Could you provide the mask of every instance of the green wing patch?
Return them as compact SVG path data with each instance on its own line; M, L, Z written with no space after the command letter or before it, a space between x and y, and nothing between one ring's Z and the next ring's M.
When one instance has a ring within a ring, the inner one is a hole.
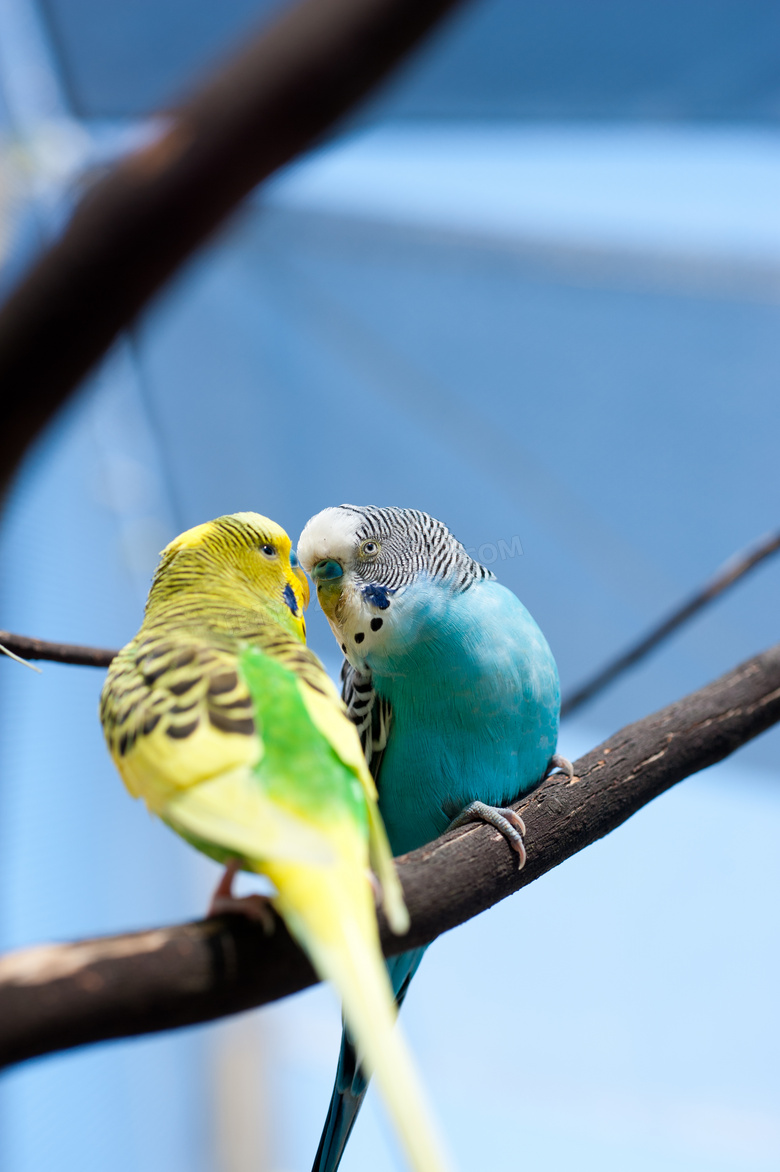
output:
M330 814L339 819L347 814L367 830L366 802L363 789L353 770L343 762L328 739L313 722L301 691L298 678L284 663L273 658L256 647L248 647L240 655L240 671L248 685L255 707L256 718L262 725L264 753L254 772L269 796L304 817L313 815L320 822ZM333 716L340 715L337 707Z
M366 842L369 836L369 813L361 783L310 719L297 677L289 668L257 647L245 647L238 657L238 672L252 696L256 724L262 735L263 754L253 768L234 769L173 794L166 804L163 815L170 825L202 850L223 862L231 855L241 857L250 868L271 862L297 862L320 866L335 865L340 844Z

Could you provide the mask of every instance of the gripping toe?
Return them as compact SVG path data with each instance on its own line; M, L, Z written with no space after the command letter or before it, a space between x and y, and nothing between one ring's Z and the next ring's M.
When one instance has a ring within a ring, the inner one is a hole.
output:
M557 769L563 773L571 780L574 776L574 769L572 763L566 758L557 754L551 757L545 778Z
M518 855L520 868L524 867L526 860L526 852L523 840L525 825L518 813L510 807L501 808L491 806L479 801L474 801L464 808L449 825L448 830L455 829L470 822L484 822L498 830Z

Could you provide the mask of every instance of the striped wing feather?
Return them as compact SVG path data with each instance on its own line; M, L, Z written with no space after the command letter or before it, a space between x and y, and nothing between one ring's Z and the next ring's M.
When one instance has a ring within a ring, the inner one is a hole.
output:
M158 813L174 793L230 769L255 765L262 753L249 691L236 669L236 655L232 648L181 630L167 631L162 625L158 630L146 628L112 661L101 701L101 715L109 747L127 787L135 797L143 797L151 809Z
M370 671L359 672L345 659L341 668L342 697L350 719L357 728L364 755L374 781L378 782L382 760L386 746L390 728L392 711L388 702L376 694Z

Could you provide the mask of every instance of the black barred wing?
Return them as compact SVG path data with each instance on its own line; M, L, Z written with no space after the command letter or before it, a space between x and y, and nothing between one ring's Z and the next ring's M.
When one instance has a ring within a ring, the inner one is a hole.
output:
M138 742L162 734L171 742L182 742L207 729L249 737L255 734L252 697L236 669L236 657L231 651L176 633L147 631L123 650L111 664L101 699L101 716L107 741L114 756L120 760L131 753Z
M357 728L368 766L375 781L379 787L379 773L389 733L392 711L388 702L377 695L374 690L371 673L358 671L345 659L341 668L342 696L350 717Z
M235 613L231 634L193 627L172 629L165 615L155 623L147 621L138 636L119 653L110 666L101 698L101 717L108 745L131 791L140 793L147 782L139 776L155 770L168 772L184 785L216 768L255 762L261 751L253 700L238 665L242 649L252 645L280 662L313 690L338 701L336 690L316 656L292 634L281 630L274 624L247 623L245 614ZM145 759L141 767L136 748Z

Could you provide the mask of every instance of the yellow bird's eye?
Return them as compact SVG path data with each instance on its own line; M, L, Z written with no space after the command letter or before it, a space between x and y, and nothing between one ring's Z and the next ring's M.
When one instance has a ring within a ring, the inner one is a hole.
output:
M365 540L367 541L362 542L359 548L362 556L371 558L375 556L380 552L380 544L376 541L372 539Z
M277 556L277 549L272 543L265 543L260 546L260 552L269 559Z

